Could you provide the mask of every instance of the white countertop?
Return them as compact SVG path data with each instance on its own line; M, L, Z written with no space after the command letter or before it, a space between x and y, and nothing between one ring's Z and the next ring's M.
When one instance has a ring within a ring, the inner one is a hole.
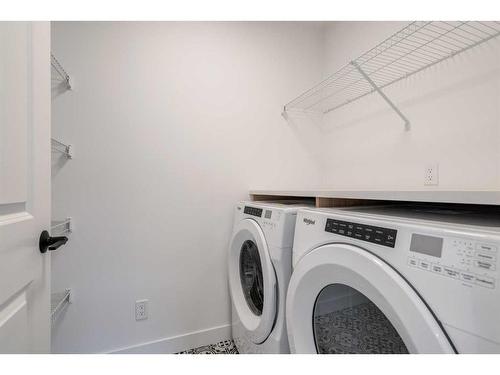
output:
M420 190L401 190L397 191L381 190L321 190L250 190L249 195L267 195L282 196L305 197L341 198L348 199L363 199L382 200L405 201L443 203L479 204L482 205L500 205L500 191L488 190L469 191L447 190L430 191Z

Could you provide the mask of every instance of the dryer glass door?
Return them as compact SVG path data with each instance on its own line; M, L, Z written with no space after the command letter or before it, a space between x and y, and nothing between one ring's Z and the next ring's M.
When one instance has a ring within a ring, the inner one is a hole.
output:
M339 243L323 245L311 251L300 260L294 268L287 292L286 311L287 328L291 352L298 353L453 353L454 349L440 323L423 298L397 271L384 261L363 248L347 244Z
M374 302L357 290L344 284L337 283L328 285L321 290L315 303L312 323L317 352L321 354L407 354L408 350L401 337L390 321Z

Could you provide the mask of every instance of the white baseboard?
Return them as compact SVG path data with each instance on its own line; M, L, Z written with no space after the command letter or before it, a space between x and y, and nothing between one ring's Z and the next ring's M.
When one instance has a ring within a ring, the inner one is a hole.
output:
M231 338L231 325L228 324L203 330L192 332L182 335L164 338L131 346L114 350L109 352L111 354L158 354L175 353L186 350L227 340Z

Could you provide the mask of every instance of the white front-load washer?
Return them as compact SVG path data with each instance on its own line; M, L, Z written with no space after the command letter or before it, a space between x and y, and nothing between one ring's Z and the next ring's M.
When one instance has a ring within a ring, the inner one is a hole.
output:
M287 288L291 273L292 247L297 210L305 205L254 202L241 202L236 206L233 233L229 248L228 267L229 287L232 305L232 335L239 353L289 353L289 348L285 323L285 300Z
M346 209L302 210L298 212L293 251L293 271L287 295L286 320L291 351L295 353L500 353L500 293L498 285L498 258L500 254L500 217L497 213L453 210L441 207L408 206L404 207L381 207Z

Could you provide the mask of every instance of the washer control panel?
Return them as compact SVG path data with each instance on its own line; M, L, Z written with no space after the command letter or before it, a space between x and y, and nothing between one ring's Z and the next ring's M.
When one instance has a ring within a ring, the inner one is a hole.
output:
M442 238L426 236L414 233L412 237L408 259L408 266L413 267L420 270L429 272L456 280L469 286L477 286L491 289L495 289L497 285L497 271L498 245L460 238Z
M244 213L250 215L260 217L262 217L263 209L261 208L253 207L249 206L245 206L244 209Z

